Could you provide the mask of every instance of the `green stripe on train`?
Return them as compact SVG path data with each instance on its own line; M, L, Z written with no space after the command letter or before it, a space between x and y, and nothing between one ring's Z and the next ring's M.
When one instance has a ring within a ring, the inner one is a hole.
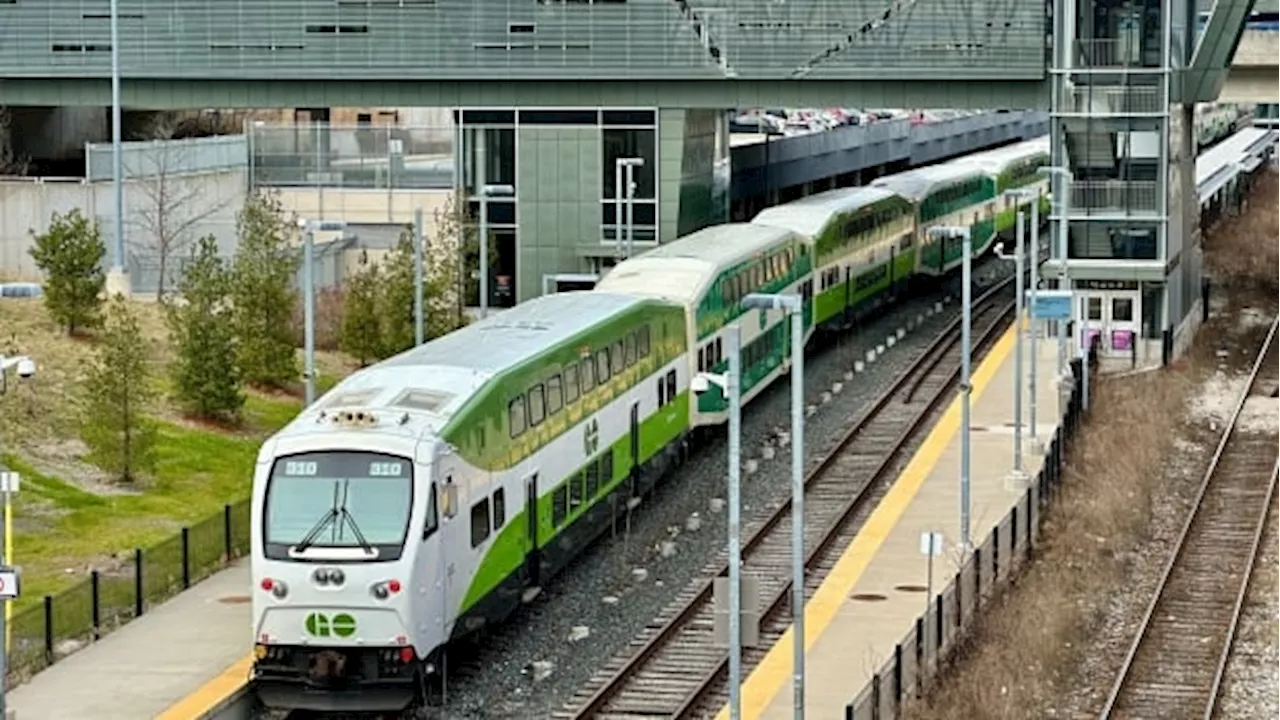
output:
M645 381L660 368L685 354L686 336L684 309L680 306L655 300L645 300L555 346L543 350L519 365L492 378L459 409L441 431L440 437L457 448L462 458L475 467L492 472L510 468L638 384ZM562 410L547 417L544 422L514 438L510 437L507 408L510 399L580 361L583 351L592 352L607 346L647 323L651 326L650 354L586 393Z
M503 580L522 566L531 547L527 532L526 508L522 504L520 512L508 517L502 530L497 534L473 576L459 612L464 613L478 603L497 587ZM603 453L597 455L566 478L560 478L539 495L537 510L539 547L545 547L563 533L590 508L607 497L608 493L624 481L631 471L630 436L625 433L603 451L613 454L613 476L608 479L601 478L598 492L591 498L584 497L580 506L569 510L560 526L553 526L553 504L556 491L571 480L580 482L587 467L598 462ZM677 439L687 428L689 393L683 392L640 423L640 462L646 462Z

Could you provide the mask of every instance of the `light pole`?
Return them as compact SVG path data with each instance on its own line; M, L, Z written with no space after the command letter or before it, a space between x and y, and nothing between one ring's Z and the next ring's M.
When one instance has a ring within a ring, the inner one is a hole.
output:
M803 402L804 364L804 308L801 296L794 294L787 295L752 293L742 299L744 309L783 310L791 317L791 354L792 364L790 382L791 390L792 476L792 551L793 575L792 579L794 718L800 720L804 718L804 670L805 648L804 613L805 606L803 529L804 525L804 413Z
M1016 241L1014 255L1010 256L1004 252L1003 243L998 243L994 253L1002 260L1014 260L1015 264L1016 309L1015 314L1015 362L1014 385L1014 466L1009 479L1014 483L1025 482L1027 475L1024 468L1022 446L1023 327L1024 263L1024 212L1019 208L1016 212L1016 224L1015 233Z
M307 220L299 218L298 223L303 232L304 253L303 266L304 316L304 354L305 406L309 407L315 401L315 324L314 320L315 310L314 275L313 267L314 253L314 235L317 230L326 231L340 231L345 229L346 223L342 221Z
M3 539L3 547L0 551L0 602L4 603L4 612L0 614L0 718L8 718L6 695L8 664L9 617L12 602L18 598L20 587L18 572L9 566L10 561L12 524L11 519L11 495L19 491L19 473L0 470L0 491L3 495L3 512L0 516L0 535ZM28 380L36 374L36 363L27 356L5 356L0 353L0 395L5 391L7 369L14 368L22 380Z
M728 533L729 601L728 629L729 635L729 704L731 720L739 720L741 716L740 692L742 668L741 662L742 632L741 622L742 594L741 578L740 519L741 412L740 399L740 356L741 334L739 325L733 324L726 327L724 336L728 369L726 374L699 373L694 377L697 382L717 385L724 390L728 400Z
M111 77L112 103L113 190L115 215L114 222L114 249L116 270L120 273L125 274L123 203L122 136L122 118L121 75L119 51L119 23L118 0L111 0L110 5Z
M971 262L972 248L970 228L963 226L942 226L929 229L930 239L949 239L960 238L962 243L962 348L960 389L962 402L962 425L960 495L960 548L967 551L971 546L970 530L971 434L971 327L972 320L971 301Z
M1071 291L1068 262L1070 198L1074 176L1069 168L1054 166L1042 166L1037 169L1038 173L1054 176L1060 176L1059 191L1052 194L1059 209L1058 237L1059 243L1059 258L1060 270L1059 289ZM1066 364L1067 350L1067 336L1066 321L1058 321L1058 373L1060 380L1064 381L1069 376ZM1071 305L1074 307L1074 298Z
M482 319L487 317L489 301L488 295L489 253L488 224L487 218L488 198L493 197L510 197L514 195L514 186L507 184L487 184L480 187L479 228L479 291L480 315Z
M420 207L414 210L413 241L414 277L414 307L415 329L415 347L423 344L425 337L424 310L424 280L423 257L424 253L423 240L425 234L423 224L423 213Z
M634 228L633 222L634 196L636 185L634 178L634 170L638 167L643 167L644 159L640 157L620 157L615 160L615 179L618 184L615 188L615 202L617 203L615 213L615 245L617 253L621 256L622 242L621 230L624 225L620 207L624 191L626 208L625 217L626 241L626 258L631 257L633 250L633 242Z

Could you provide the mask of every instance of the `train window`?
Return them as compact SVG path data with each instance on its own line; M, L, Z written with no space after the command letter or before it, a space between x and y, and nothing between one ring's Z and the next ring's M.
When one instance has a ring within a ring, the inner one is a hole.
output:
M510 401L508 408L508 419L510 436L514 438L522 434L526 428L526 417L524 400L524 396L520 395Z
M552 503L552 520L553 526L558 527L563 524L567 516L568 508L567 487L563 484L553 492Z
M721 338L717 338L715 341L715 353L716 363L719 364L723 359L723 347Z
M650 328L647 324L639 329L637 340L637 347L638 357L641 359L647 358L650 353Z
M457 487L454 483L451 475L446 476L441 499L441 509L443 516L447 519L451 519L456 516L456 511L458 503L457 498Z
M624 339L623 353L624 355L624 363L626 367L630 367L634 365L636 361L636 333L628 333Z
M485 541L490 536L489 499L485 498L474 505L471 510L471 544L474 549Z
M610 348L610 369L611 375L616 375L622 372L625 368L624 359L623 342L620 340L614 342Z
M492 497L492 524L495 532L505 525L505 490L499 487L494 493Z
M721 299L725 308L730 307L733 303L732 293L733 295L732 278L727 278L722 281L721 288Z
M536 384L528 393L529 415L529 424L531 428L538 425L545 419L546 413L546 404L545 391L542 384Z
M583 497L583 477L579 474L571 475L567 482L569 489L569 512L574 512L582 505Z
M579 395L579 372L578 365L574 364L565 368L563 373L564 385L564 401L566 405L575 401Z
M585 469L583 474L585 477L585 492L587 497L594 497L598 491L600 486L600 480L597 463L591 461Z
M657 388L658 408L662 407L666 404L665 389L665 381L660 377L657 381Z
M559 411L562 407L564 402L561 377L557 374L549 378L546 382L546 406L547 414L551 415Z
M581 387L582 394L584 394L590 391L595 387L596 381L593 362L591 358L587 358L580 363Z
M427 495L427 504L424 513L424 527L422 536L422 540L426 540L435 532L438 527L439 521L437 510L437 493L435 484L432 484Z
M667 372L667 396L669 401L674 400L677 392L677 379L676 372L674 369Z
M607 350L598 350L595 356L596 383L602 385L610 379L610 371L609 354Z
M697 362L698 371L701 372L705 371L706 367L704 353L704 348L700 347L698 351Z
M613 455L611 447L604 454L599 461L601 480L606 486L612 482L613 478Z

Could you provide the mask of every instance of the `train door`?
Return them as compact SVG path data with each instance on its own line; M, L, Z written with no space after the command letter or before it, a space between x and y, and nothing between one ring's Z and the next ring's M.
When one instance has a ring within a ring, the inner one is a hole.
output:
M640 407L639 402L633 402L630 411L630 450L632 470L633 477L638 472L640 465Z
M538 505L537 472L525 478L525 496L527 547L525 563L525 573L528 585L536 587L540 585L540 551L538 545Z

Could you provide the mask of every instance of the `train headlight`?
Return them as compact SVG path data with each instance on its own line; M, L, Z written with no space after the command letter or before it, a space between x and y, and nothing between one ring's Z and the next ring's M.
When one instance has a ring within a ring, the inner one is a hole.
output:
M390 579L374 584L371 588L371 592L376 599L385 600L392 595L400 592L402 585L398 579Z
M340 569L334 568L319 568L313 572L312 576L313 580L317 585L322 586L331 584L335 586L341 586L345 581L345 575Z
M288 595L288 586L283 582L278 580L274 582L274 586L271 590L274 597L282 600Z

